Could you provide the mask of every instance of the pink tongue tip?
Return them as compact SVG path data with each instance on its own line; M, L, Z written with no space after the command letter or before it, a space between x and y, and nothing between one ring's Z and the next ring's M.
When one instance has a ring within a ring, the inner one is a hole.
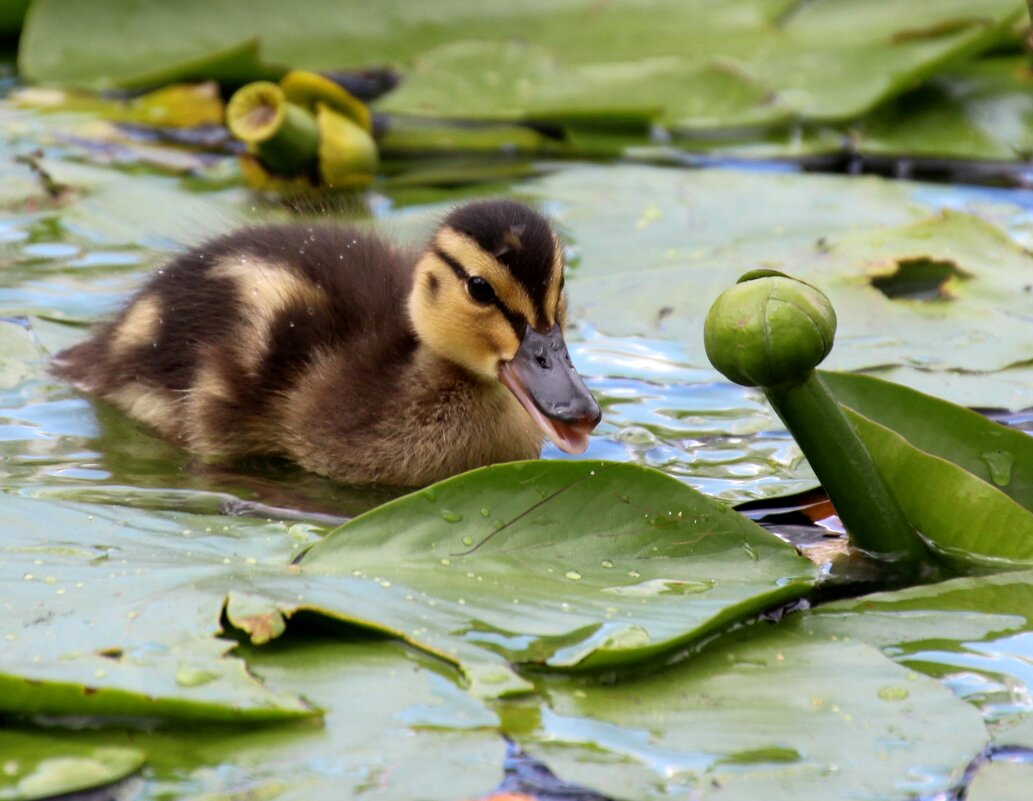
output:
M498 372L500 380L514 395L543 432L565 453L575 455L583 453L587 448L589 441L588 433L595 426L585 428L576 424L570 424L549 418L536 406L517 375L508 362L500 364Z

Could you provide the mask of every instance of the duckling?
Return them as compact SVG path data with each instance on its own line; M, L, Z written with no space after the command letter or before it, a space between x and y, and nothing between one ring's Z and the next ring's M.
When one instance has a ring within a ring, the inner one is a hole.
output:
M563 333L566 320L563 247L545 218L525 205L507 200L486 200L459 206L445 218L421 253L407 250L368 233L342 225L279 224L248 228L215 239L172 260L149 279L111 323L102 326L93 337L56 355L51 370L87 393L108 400L169 439L199 453L228 457L263 454L286 457L307 469L349 484L423 485L478 466L539 456L545 435L566 453L582 453L602 412L571 363Z

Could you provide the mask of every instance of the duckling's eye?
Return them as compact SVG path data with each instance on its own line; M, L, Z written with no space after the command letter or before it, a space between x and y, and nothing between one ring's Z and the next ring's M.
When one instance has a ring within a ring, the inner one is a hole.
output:
M487 304L491 303L495 300L496 296L495 292L491 285L484 279L478 276L474 276L469 278L467 285L470 296L477 302L483 304Z

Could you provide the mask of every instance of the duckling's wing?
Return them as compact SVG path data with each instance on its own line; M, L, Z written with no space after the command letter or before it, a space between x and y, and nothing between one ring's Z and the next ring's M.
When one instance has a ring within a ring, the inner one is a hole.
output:
M106 397L170 437L185 440L190 447L204 452L241 453L270 450L281 415L277 405L314 360L334 351L354 351L356 365L366 363L378 353L395 353L415 347L404 306L412 276L410 257L378 239L346 227L281 225L247 229L212 241L183 255L155 273L113 322L101 328L93 338L56 356L53 371L91 393Z

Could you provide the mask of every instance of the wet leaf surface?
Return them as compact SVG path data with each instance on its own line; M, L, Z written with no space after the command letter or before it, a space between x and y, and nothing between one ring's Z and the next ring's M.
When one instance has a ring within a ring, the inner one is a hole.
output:
M988 576L963 578L824 605L792 621L808 632L824 637L848 638L867 642L902 664L942 680L955 694L978 707L993 727L999 744L1033 746L1028 723L1030 689L1033 685L1033 675L1029 670L1029 656L1033 651L1033 618L1033 575L1028 570Z
M1033 439L965 409L903 387L866 376L821 372L818 379L845 408L848 418L915 531L960 571L1013 569L1033 561L1033 498L1029 473L1033 460Z
M965 798L969 801L1020 801L1028 796L1030 786L1033 781L1033 766L1027 762L994 761L980 769L970 785Z
M506 663L544 664L554 668L617 667L638 663L800 597L812 587L817 570L781 541L735 513L659 473L618 463L539 462L495 467L468 474L390 503L343 527L306 554L300 569L290 563L314 537L309 527L119 508L12 498L5 508L5 523L15 531L2 545L2 577L8 584L6 643L0 662L3 709L25 713L139 715L222 720L290 718L315 711L298 699L273 695L249 676L243 663L229 655L220 617L260 645L281 636L291 615L305 610L396 636L459 665L477 695L493 696L529 688Z
M685 664L637 680L609 686L586 683L545 686L548 702L519 741L565 777L619 797L649 799L684 794L713 799L862 797L886 799L940 793L959 779L969 760L981 750L986 737L977 711L932 680L892 664L870 646L841 639L800 635L782 626L759 624L722 639Z
M24 764L43 754L90 752L94 749L131 747L147 756L142 784L132 797L143 799L302 799L359 796L374 799L418 798L439 801L481 797L503 778L504 744L497 731L497 715L459 689L436 662L387 641L336 641L324 637L296 636L282 645L242 650L253 670L283 692L300 693L327 710L325 717L271 726L205 726L119 720L107 721L105 726L37 729L23 724L8 724L0 738L6 760Z
M4 767L0 780L0 799L7 801L35 801L39 799L49 799L114 784L138 771L144 762L144 754L139 749L120 747L96 747L87 743L63 743L56 748L54 739L38 731L7 731L0 733L0 747L4 755Z
M979 414L899 385L866 376L821 371L822 378L840 403L863 415L869 420L897 432L914 448L957 465L998 490L1028 510L1033 510L1033 438L1021 431L998 424ZM935 494L937 502L953 502L949 493L942 491ZM1018 540L1021 532L1009 529L1009 539ZM958 500L958 515L964 501Z
M231 721L288 719L313 715L316 711L298 697L269 691L250 675L243 661L228 654L235 643L219 637L227 591L249 587L258 574L285 572L289 561L311 535L299 528L292 537L285 526L222 518L140 512L123 508L63 504L7 496L0 514L6 533L0 549L0 580L4 585L4 646L0 651L0 682L3 710L28 714L74 714L157 716Z
M387 504L338 529L310 550L300 562L304 574L339 578L333 597L306 597L305 606L402 635L407 641L460 662L475 692L493 694L520 689L505 667L506 662L562 668L617 668L643 662L664 651L695 641L742 619L792 601L811 589L816 570L789 546L742 517L658 473L632 466L588 461L519 463L476 470ZM487 660L492 652L505 659Z

